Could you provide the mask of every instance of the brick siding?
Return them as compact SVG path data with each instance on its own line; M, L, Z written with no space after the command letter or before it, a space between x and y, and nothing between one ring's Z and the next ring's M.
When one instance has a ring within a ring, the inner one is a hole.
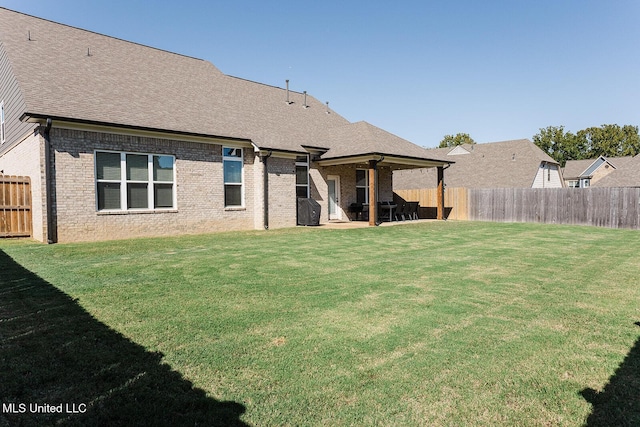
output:
M224 209L222 145L200 143L54 128L50 134L55 153L53 172L55 179L55 201L58 229L58 241L63 242L112 239L151 236L158 236L249 229L255 228L254 164L258 163L251 148L244 148L244 207ZM150 154L163 154L175 156L177 209L169 211L121 212L97 212L94 150L103 150Z

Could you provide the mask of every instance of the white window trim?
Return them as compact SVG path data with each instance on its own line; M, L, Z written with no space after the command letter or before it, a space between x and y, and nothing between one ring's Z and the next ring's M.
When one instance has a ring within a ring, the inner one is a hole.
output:
M306 158L306 162L300 162L296 160L295 164L296 168L299 167L305 167L306 169L307 179L307 183L305 184L298 184L296 181L296 196L297 194L297 188L300 187L306 187L306 198L310 198L310 184L309 169L310 171L309 162L309 155L305 155ZM297 175L297 170L296 173Z
M245 208L245 187L244 164L244 149L238 147L224 146L222 147L223 159L223 195L224 205L225 209L231 210L236 209L241 209ZM241 166L241 184L233 183L226 183L224 177L224 161L231 161L240 162ZM227 205L225 198L225 185L239 185L241 188L241 205ZM240 150L240 157L232 156L225 156L224 154L226 149Z
M176 171L176 160L175 156L167 154L127 152L106 150L94 150L94 175L95 185L94 187L96 195L95 200L95 207L97 212L105 213L114 212L157 212L177 210ZM172 170L173 174L172 179L172 207L154 208L154 184L170 184L166 181L153 181L153 157L172 157ZM98 179L97 162L97 153L115 153L120 155L120 180ZM120 209L99 209L98 192L98 183L120 183ZM148 181L127 180L126 171L126 155L146 155L148 164ZM127 208L127 185L130 183L145 183L149 185L147 192L148 200L148 208Z

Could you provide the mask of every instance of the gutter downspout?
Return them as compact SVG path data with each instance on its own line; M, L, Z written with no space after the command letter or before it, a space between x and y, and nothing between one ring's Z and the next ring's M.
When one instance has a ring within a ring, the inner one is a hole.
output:
M51 168L51 152L50 132L52 125L52 119L47 117L43 135L44 136L45 164L45 177L46 199L47 230L47 241L49 244L56 243L57 239L55 227L55 223L53 217L53 199L52 195L53 189L53 184L51 180L52 173Z
M265 155L261 156L263 164L263 188L264 196L263 194L264 201L264 205L263 209L264 213L264 220L263 218L264 225L264 229L267 230L269 229L269 195L268 188L269 184L268 175L268 159L272 154L271 150Z

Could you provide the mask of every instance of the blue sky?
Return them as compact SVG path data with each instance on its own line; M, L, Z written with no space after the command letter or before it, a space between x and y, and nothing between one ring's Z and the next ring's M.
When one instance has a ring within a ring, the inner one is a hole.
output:
M445 135L465 132L479 143L533 137L542 127L563 125L569 132L609 123L640 125L640 1L634 0L507 0L335 1L263 1L233 0L226 1L56 0L0 0L3 7L89 30L210 61L226 74L282 87L289 78L291 90L306 91L351 121L364 120L424 147L435 147Z

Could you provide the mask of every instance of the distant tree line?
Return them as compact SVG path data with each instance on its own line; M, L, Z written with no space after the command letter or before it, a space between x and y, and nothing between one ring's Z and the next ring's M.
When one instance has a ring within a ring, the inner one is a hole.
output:
M608 124L597 127L591 127L581 130L574 134L570 132L565 132L564 126L549 126L545 128L541 128L539 133L533 136L533 142L541 149L564 167L568 160L577 160L597 158L598 156L613 157L634 156L640 153L640 138L638 126L626 125ZM466 133L459 133L455 135L446 135L440 143L439 148L453 147L464 144L475 144L474 140Z
M563 126L552 126L542 129L533 138L533 142L541 149L564 167L568 160L578 160L595 158L599 156L612 157L634 156L640 152L640 137L638 131L638 126L626 125L622 127L616 124L609 124L598 127L591 127L579 131L575 134L565 131Z

